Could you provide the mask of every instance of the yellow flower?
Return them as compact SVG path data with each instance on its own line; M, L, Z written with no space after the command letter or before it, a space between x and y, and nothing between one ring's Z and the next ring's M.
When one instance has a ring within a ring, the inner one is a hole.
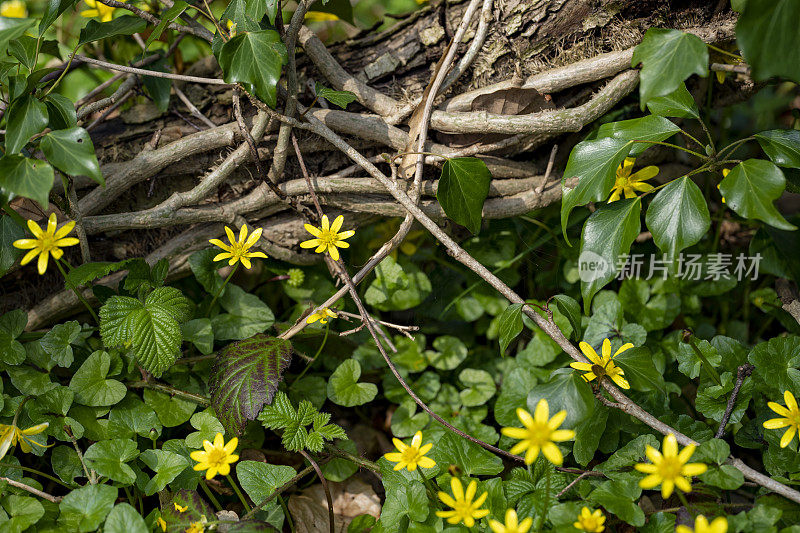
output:
M337 317L336 313L332 311L327 307L323 307L318 311L308 316L306 322L309 324L319 321L322 324L326 324L329 318L335 318Z
M63 255L62 247L72 246L80 243L79 239L65 236L71 232L75 225L74 221L68 222L57 230L57 220L54 212L49 217L46 230L42 229L35 221L28 220L27 225L34 238L30 239L21 239L14 241L13 246L19 249L26 249L30 250L23 258L21 262L23 266L32 261L34 257L39 256L37 265L39 274L44 274L48 265L48 261L50 254L56 260L60 259Z
M81 16L88 18L92 18L96 17L100 18L101 22L108 22L112 20L114 12L116 8L105 5L96 0L84 0L84 3L91 9L87 9L80 12Z
M350 245L343 240L355 235L355 231L351 230L340 232L344 219L341 214L330 225L327 215L323 215L320 229L310 224L305 224L305 229L315 237L314 239L306 240L299 245L303 248L316 248L315 253L323 253L327 250L333 260L338 262L339 258L339 252L337 247L342 248L348 248Z
M0 16L8 18L26 18L28 14L26 4L20 0L9 0L0 4Z
M633 343L627 343L622 346L611 356L611 345L609 339L605 339L602 344L602 358L598 356L592 346L585 342L581 342L579 346L584 355L589 359L590 363L578 362L571 363L570 367L587 373L582 376L587 382L593 380L597 377L607 376L620 387L624 389L629 389L630 385L624 377L624 371L613 363L613 358L629 349L633 347Z
M31 444L44 448L49 447L27 437L41 433L50 426L48 422L36 425L24 430L19 429L15 424L10 425L0 424L0 460L4 457L10 447L19 444L21 450L25 453L30 453L32 450Z
M728 177L726 176L730 173L730 169L722 169L722 172L723 178ZM725 197L724 196L721 198L722 202L722 203L726 203ZM720 189L720 184L717 184L716 186L719 191Z
M640 169L636 173L630 174L636 158L625 158L623 163L616 169L616 180L612 189L612 193L608 201L609 203L619 200L623 194L627 198L632 198L636 197L636 192L649 192L655 188L651 185L643 182L656 176L660 170L655 166L650 166Z
M728 527L728 520L724 517L717 517L709 524L708 520L702 515L698 515L695 520L694 528L693 530L687 526L683 525L680 525L676 527L675 533L727 533Z
M188 508L188 506L180 506L177 502L173 502L174 508L180 513L185 513Z
M762 425L767 429L778 429L789 426L781 438L780 445L782 449L788 446L794 438L795 434L800 430L800 410L794 395L790 391L786 390L784 394L785 407L775 402L768 402L768 406L783 418L775 418L765 421Z
M217 433L214 440L213 444L207 440L203 442L204 451L197 451L191 452L190 457L199 463L192 468L197 471L207 470L206 475L206 479L210 480L218 473L226 477L230 472L230 465L239 459L238 455L233 454L238 444L238 438L234 437L225 445L222 433Z
M435 461L425 455L433 446L432 442L422 446L422 432L418 431L413 437L410 445L407 445L397 438L393 438L393 443L398 451L387 453L384 456L388 461L395 462L394 470L398 471L406 467L409 471L414 471L418 466L422 468L431 468L436 465Z
M327 13L316 11L307 11L305 18L306 21L323 22L332 21L336 21L341 20L337 16L331 13Z
M453 509L448 511L437 511L436 515L442 518L446 518L447 522L454 525L463 522L466 527L470 528L474 526L476 519L480 519L488 515L490 511L487 509L478 509L488 497L488 492L485 492L475 500L473 501L477 488L477 482L473 479L469 484L465 493L461 481L457 478L453 477L451 480L451 487L454 498L444 492L439 491L438 495L440 500Z
M490 520L489 523L490 527L494 533L528 533L533 521L531 517L525 518L522 522L518 522L518 517L516 511L513 509L507 509L505 516L505 525L496 520Z
M591 533L599 533L605 530L604 522L607 519L599 509L592 512L589 508L584 506L573 525L577 529Z
M159 517L156 521L157 526L159 526L164 533L166 532L167 524L165 520L161 517Z
M535 461L539 454L540 450L549 461L556 465L562 465L564 456L554 442L566 441L574 438L575 434L573 430L558 429L567 416L567 410L562 410L549 419L549 406L546 398L538 401L533 418L529 412L521 408L517 408L516 413L525 428L509 427L502 428L502 434L521 441L514 446L510 451L515 454L527 450L525 457L525 463L529 465Z
M214 261L229 259L228 263L230 267L241 261L242 265L247 269L251 268L250 258L268 258L263 252L252 252L248 251L259 241L264 228L259 228L254 231L248 236L248 228L244 224L240 229L238 241L235 237L233 232L229 227L225 226L225 230L229 240L230 244L226 244L222 241L218 239L213 239L209 240L210 243L220 248L225 251L220 253L214 257Z
M187 529L185 529L185 533L204 533L205 529L204 525L205 526L207 522L205 515L201 515L201 520L194 522L193 521Z
M652 489L660 484L662 497L666 499L672 494L675 487L682 491L687 493L691 491L691 482L689 478L700 475L707 470L707 465L700 463L687 463L695 451L695 445L688 445L679 454L677 440L674 434L671 433L664 438L662 447L663 453L648 445L645 452L651 463L641 463L634 465L637 471L649 474L638 483L644 489Z

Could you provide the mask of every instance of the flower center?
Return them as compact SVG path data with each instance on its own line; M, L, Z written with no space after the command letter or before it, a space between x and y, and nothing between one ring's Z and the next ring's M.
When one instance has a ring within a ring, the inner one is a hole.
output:
M208 464L214 467L219 467L225 464L224 460L228 454L222 449L213 448L208 454L207 459Z
M662 461L658 464L659 473L663 479L667 479L668 480L678 478L681 474L683 464L676 456L675 458L669 457L664 457Z
M528 439L532 445L540 446L550 441L551 430L546 423L542 424L542 423L535 422L533 426L528 429Z
M327 245L331 245L338 241L337 234L329 230L323 230L318 238L321 242Z
M420 457L420 455L417 448L410 446L403 451L402 454L403 461L407 463L416 463Z
M581 522L586 531L595 531L598 527L597 519L593 516L587 518L583 517L581 518Z

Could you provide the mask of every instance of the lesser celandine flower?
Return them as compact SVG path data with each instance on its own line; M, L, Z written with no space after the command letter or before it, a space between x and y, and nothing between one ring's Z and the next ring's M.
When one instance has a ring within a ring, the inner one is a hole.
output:
M622 346L612 355L610 340L606 338L602 344L601 352L603 357L599 357L592 346L585 342L581 342L579 346L584 355L589 359L590 363L576 362L571 363L570 367L587 373L582 376L587 382L593 380L597 377L607 376L620 387L624 389L629 389L630 385L624 377L624 371L615 365L613 358L629 349L633 347L633 343L627 343Z
M635 192L649 192L655 188L651 185L643 182L646 180L651 179L657 175L659 171L658 167L654 166L648 166L632 174L631 173L636 159L628 157L624 161L616 170L616 178L615 183L612 189L612 193L608 201L609 203L619 200L623 194L625 198L633 198L637 196Z
M167 524L165 520L161 517L159 517L156 521L157 526L161 528L162 532L166 533Z
M326 324L329 318L335 318L337 317L336 313L332 311L327 307L323 307L316 312L308 316L306 322L309 324L319 321L322 324Z
M503 524L496 520L490 520L489 523L490 527L494 533L527 533L531 527L533 522L532 518L529 517L519 522L517 514L514 509L507 509L505 516L505 523Z
M716 517L710 524L704 515L698 515L695 520L694 529L689 528L688 526L682 525L676 527L675 533L727 533L728 527L728 520L724 517Z
M177 502L173 502L173 503L175 510L179 512L180 513L185 513L188 508L188 506L180 506Z
M573 523L574 527L579 530L585 531L589 533L600 533L605 530L604 521L605 523L606 518L600 509L592 511L587 507L584 506L578 516L577 521Z
M217 433L214 440L213 444L207 440L203 442L204 450L194 451L190 453L190 457L199 463L193 466L194 470L199 471L206 470L206 479L210 480L215 477L217 473L226 476L230 473L230 465L238 460L240 456L233 454L238 444L238 438L234 437L226 444L221 433Z
M49 447L40 443L28 437L41 433L50 426L48 422L42 423L23 430L15 425L16 420L10 425L0 424L0 460L4 457L11 446L16 446L18 443L20 448L24 453L30 453L33 449L31 445L35 445L44 448Z
M0 16L8 18L25 18L28 16L26 5L22 0L9 0L0 4Z
M549 419L549 406L547 400L543 398L538 402L533 416L527 411L521 408L517 408L516 412L524 428L508 427L501 428L502 434L520 440L510 451L515 454L525 451L525 463L530 465L535 461L541 451L548 460L556 465L561 465L563 461L563 456L555 442L566 441L575 438L574 430L558 429L567 416L567 410L562 410Z
M768 407L782 417L768 420L763 423L764 428L769 429L778 429L788 427L781 438L780 445L782 449L790 444L796 434L800 429L800 411L795 397L790 391L786 390L784 394L785 407L775 402L768 402Z
M474 479L470 482L465 493L461 481L454 476L451 480L451 489L453 493L453 497L444 492L439 491L438 495L440 500L446 505L452 508L452 510L444 511L437 511L436 516L447 519L447 522L454 525L463 522L466 527L470 528L475 525L475 521L488 515L490 511L487 509L480 509L480 506L484 503L488 496L488 492L486 491L476 499L474 499L477 489L477 483Z
M28 220L27 225L34 238L19 239L13 242L13 247L30 250L21 261L21 265L26 265L38 255L38 271L41 276L46 271L50 254L56 260L60 259L63 255L61 248L79 244L79 239L72 237L65 237L71 232L75 225L74 221L68 222L61 227L57 229L57 219L55 213L50 213L46 229L42 229L35 221Z
M213 261L218 261L228 259L229 266L232 266L239 262L247 269L251 268L250 258L268 258L263 252L250 252L250 250L259 240L263 232L263 228L258 228L248 236L248 228L244 224L240 229L238 241L235 237L233 232L229 227L225 226L225 230L230 244L225 243L219 239L213 239L209 240L210 243L220 248L225 251L220 253L214 257Z
M101 22L108 22L112 20L115 7L108 6L95 0L84 0L84 2L90 9L83 10L80 14L86 18L99 18Z
M200 521L192 522L190 525L185 531L185 533L204 533L205 530L205 526L207 522L205 515L201 515Z
M305 224L305 229L316 238L304 241L299 245L303 248L316 248L315 253L323 253L328 252L334 261L338 261L340 256L338 248L347 248L351 245L343 240L355 235L355 231L350 230L339 232L344 221L344 217L340 214L330 225L327 215L323 215L321 221L321 227L318 228L310 224Z
M433 447L433 443L422 444L422 432L418 431L413 437L410 445L407 445L397 438L393 438L393 443L398 451L387 453L384 456L388 461L396 463L393 470L397 471L406 468L410 471L414 471L418 466L421 468L431 468L436 465L435 461L424 455Z
M635 465L636 470L650 475L640 481L640 486L644 489L652 489L661 484L661 495L666 500L673 492L675 487L688 494L691 490L691 477L703 474L707 469L707 465L700 463L688 463L695 450L695 445L687 445L679 454L677 440L674 434L670 433L663 440L662 453L648 445L645 452L651 463L640 463Z

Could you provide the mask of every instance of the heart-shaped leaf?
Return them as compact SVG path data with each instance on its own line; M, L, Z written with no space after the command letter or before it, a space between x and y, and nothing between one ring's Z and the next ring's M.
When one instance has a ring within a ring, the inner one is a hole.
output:
M281 41L279 34L273 30L263 30L246 32L234 37L221 46L218 56L218 61L223 70L224 80L229 83L241 82L252 92L271 107L276 106L277 84L283 66L288 60L285 46Z
M734 167L719 184L719 189L729 207L742 217L761 220L774 227L785 230L795 230L795 226L786 221L773 205L773 201L781 196L785 188L785 179L781 170L772 162L756 159L748 159Z
M351 407L365 404L374 399L378 391L377 386L371 383L359 383L358 380L361 375L361 367L358 361L352 359L348 359L339 365L333 373L328 382L327 389L328 397L335 403L347 407Z
M444 164L438 184L437 198L448 217L457 223L463 225L474 234L479 233L481 224L483 204L488 193L491 179L491 174L486 165L481 159L470 157L448 159Z
M67 129L53 131L48 133L42 138L40 146L48 160L58 169L71 176L85 176L89 177L101 185L105 184L91 139L87 131L79 126Z
M49 205L49 192L52 187L54 178L54 172L51 166L43 161L28 158L18 155L6 155L0 159L0 187L11 193L35 200L46 210Z

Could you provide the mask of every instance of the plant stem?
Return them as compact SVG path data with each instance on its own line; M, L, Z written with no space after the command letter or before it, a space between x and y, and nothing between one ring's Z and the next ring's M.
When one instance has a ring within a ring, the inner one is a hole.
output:
M211 302L207 310L206 315L210 314L213 308L214 304L222 293L228 283L238 269L239 264L238 261L224 281L220 288L218 289L213 297Z
M218 511L222 511L223 509L221 505L217 499L213 494L207 485L204 479L201 478L199 483L202 489L211 502Z
M719 375L714 367L713 367L699 348L696 343L693 335L688 335L686 340L690 344L698 358L701 360L702 365L707 372L717 384L717 385L722 386L722 383Z
M638 140L634 140L630 142L637 143L644 143L661 145L684 151L693 155L703 160L709 159L706 155L700 153L681 146L670 143L660 141Z
M425 487L427 492L429 493L429 497L434 503L438 508L441 505L438 503L437 490L432 484L431 480L427 478L423 473L421 467L417 469Z
M281 507L282 507L285 516L288 522L291 532L294 533L296 532L296 529L290 513L283 497L278 494L277 498Z
M6 468L17 469L26 472L32 473L40 476L58 484L68 489L72 490L72 488L61 480L55 477L40 471L33 468L20 465L0 463L0 469Z
M676 493L678 497L682 504L690 514L692 514L691 509L687 500L685 496L680 490L676 490Z
M83 304L89 312L95 321L98 325L101 324L98 317L88 302L83 296L78 289L70 284L68 280L67 275L61 263L61 259L55 259L54 261L62 275L64 279L67 286L74 292L77 297Z
M240 489L234 480L230 475L226 475L226 477L243 505L245 510L245 513L249 513L251 509Z
M210 405L210 400L206 397L181 390L175 388L167 385L155 382L140 380L142 381L128 382L125 384L130 388L148 388L166 393L172 396L177 396L204 406Z
M293 381L293 384L300 380L313 365L317 358L320 354L326 343L329 334L330 328L330 323L329 320L326 324L325 334L323 340L315 354L311 360L301 372Z
M538 522L538 525L535 530L537 531L541 531L544 525L546 516L549 506L551 483L551 470L548 465L545 472L545 495L542 501L542 507Z

